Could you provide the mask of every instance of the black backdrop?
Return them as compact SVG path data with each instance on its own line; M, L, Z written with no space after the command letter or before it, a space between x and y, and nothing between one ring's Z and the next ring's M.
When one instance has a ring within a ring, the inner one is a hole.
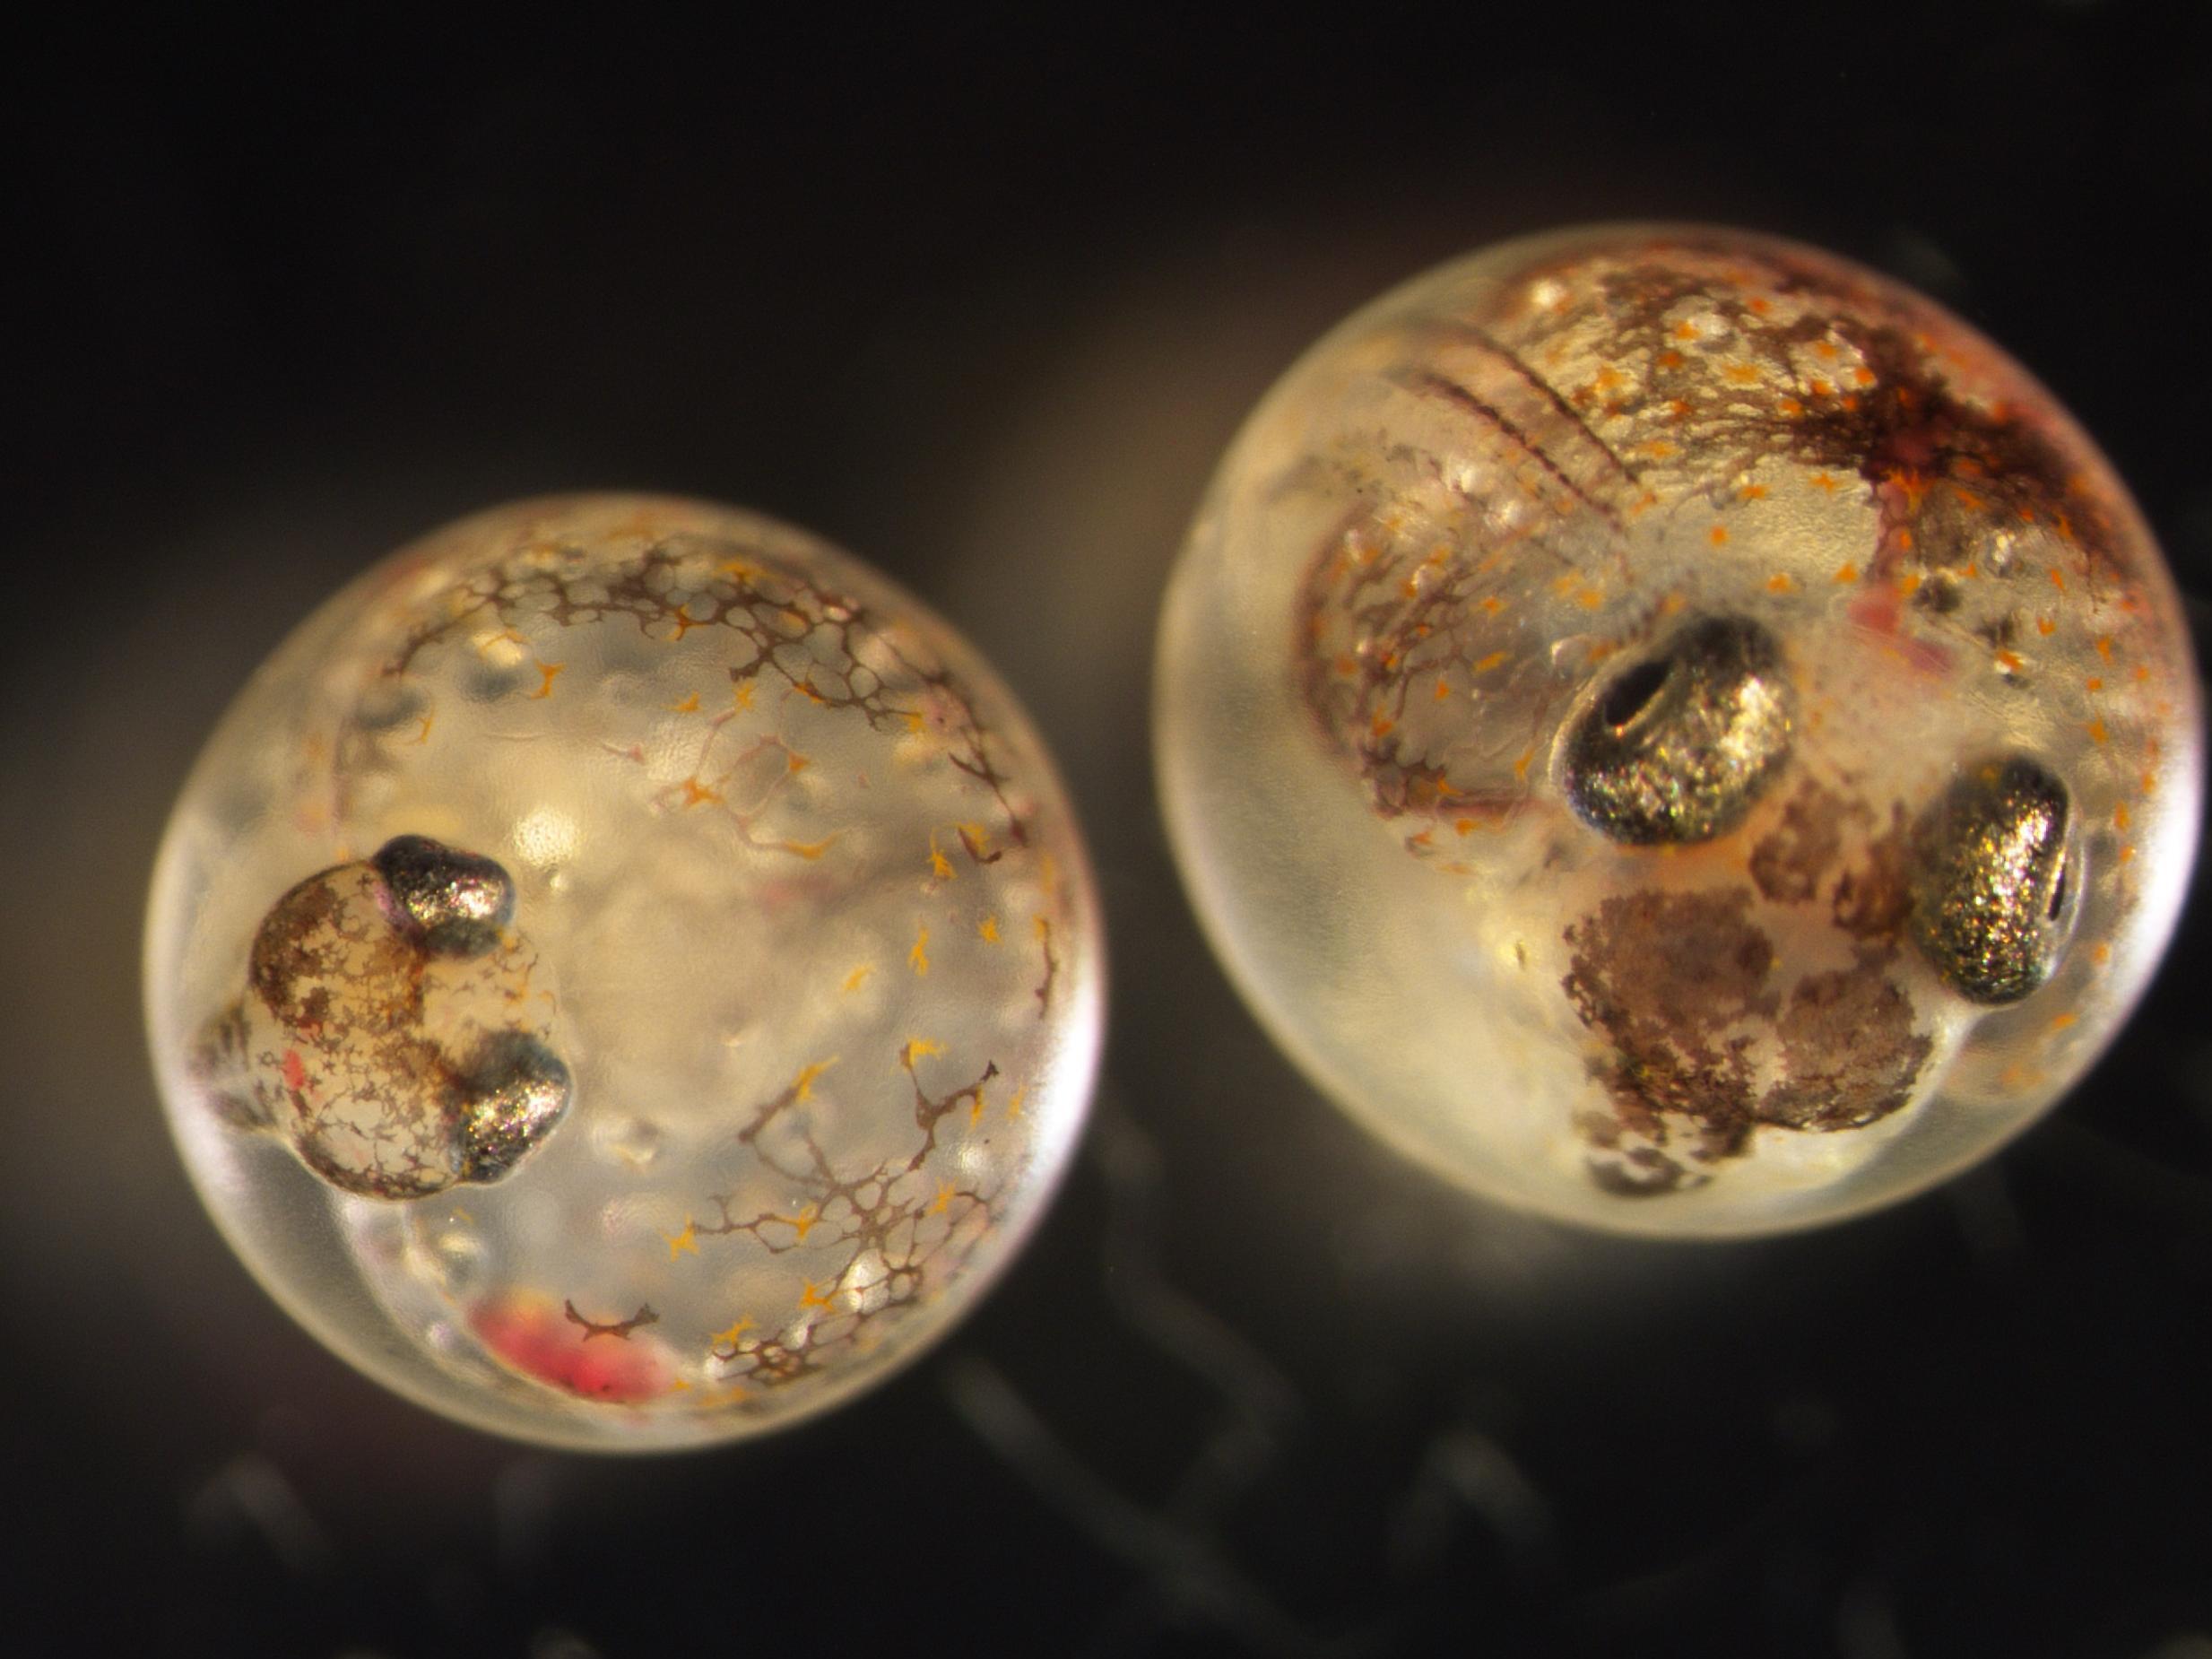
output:
M2198 254L2212 181L2212 38L2199 9L2072 4L1971 10L1459 7L1449 14L1011 27L935 14L801 30L750 16L698 38L617 7L496 28L377 10L229 25L174 7L130 22L13 24L0 66L0 421L7 604L0 685L0 1482L15 1536L0 1553L9 1621L47 1618L67 1652L326 1655L953 1653L2211 1656L2212 1055L2196 988L2211 947L2200 899L2143 1014L2062 1113L1951 1188L1852 1226L1752 1245L1665 1247L1588 1238L1471 1208L1363 1138L1271 1053L1201 948L1168 865L1147 769L1150 615L1184 517L1241 412L1311 334L1399 276L1505 232L1598 216L1700 216L1806 236L1928 286L2015 349L2069 400L2135 483L2191 591L2212 593L2211 328ZM1057 746L1085 811L1109 903L1115 1004L1095 1130L1054 1216L999 1291L943 1348L872 1397L770 1442L673 1460L605 1461L499 1445L391 1400L293 1330L230 1259L190 1197L160 1126L137 1028L138 915L162 815L204 730L254 661L340 579L421 527L514 494L605 484L669 488L746 502L824 530L921 591L1000 663Z

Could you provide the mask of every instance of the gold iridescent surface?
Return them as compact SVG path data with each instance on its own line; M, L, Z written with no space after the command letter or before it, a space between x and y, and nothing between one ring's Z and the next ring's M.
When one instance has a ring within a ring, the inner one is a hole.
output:
M1170 589L1161 631L1156 714L1162 786L1175 852L1209 934L1257 1013L1318 1083L1392 1144L1470 1190L1583 1224L1650 1233L1751 1234L1826 1221L1909 1194L1980 1159L2047 1108L2097 1055L2140 992L2171 928L2195 847L2201 743L2197 679L2173 585L2131 500L2092 442L2027 373L1955 317L1879 275L1796 244L1698 227L1600 226L1508 242L1418 277L1332 332L1267 395L1216 474Z
M861 563L796 529L704 502L602 495L525 502L459 522L394 555L301 624L239 697L204 752L176 808L157 869L146 951L153 1053L178 1140L205 1203L246 1262L289 1309L340 1354L409 1397L481 1428L551 1444L626 1451L707 1443L776 1428L863 1388L938 1338L1011 1257L1046 1201L1080 1128L1099 1037L1103 978L1097 901L1071 810L1035 732L988 667L940 620Z

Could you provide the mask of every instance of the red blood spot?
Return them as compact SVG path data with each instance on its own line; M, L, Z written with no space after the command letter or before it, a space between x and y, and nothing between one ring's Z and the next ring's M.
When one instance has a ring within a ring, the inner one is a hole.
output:
M672 1375L667 1347L640 1331L623 1337L606 1335L588 1339L584 1329L568 1320L560 1306L527 1294L481 1303L470 1315L471 1327L490 1351L520 1372L585 1398L617 1403L637 1403L667 1391Z
M1884 582L1865 590L1851 604L1847 613L1854 623L1869 631L1887 637L1913 671L1930 676L1940 676L1950 672L1952 654L1940 645L1910 635L1903 630L1904 603L1895 585Z
M282 1056L282 1074L287 1086L297 1092L304 1089L306 1075L304 1064L297 1050L287 1049Z
M1868 587L1850 604L1848 615L1854 623L1871 631L1889 635L1895 633L1902 610L1901 601L1894 586L1885 582Z

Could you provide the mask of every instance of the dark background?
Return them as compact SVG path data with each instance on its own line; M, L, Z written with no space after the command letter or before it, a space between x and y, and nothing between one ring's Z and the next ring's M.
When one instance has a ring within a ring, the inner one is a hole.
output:
M1597 216L1700 216L1803 235L1927 286L2018 352L2110 447L2196 595L2212 594L2211 313L2199 248L2212 186L2212 37L2195 5L1600 11L1465 5L1436 18L1354 7L1311 31L1271 19L1023 30L933 13L688 35L620 6L502 29L323 9L245 27L174 7L131 22L14 25L0 68L0 1605L79 1652L565 1658L687 1653L1738 1655L2212 1656L2212 1044L2198 989L2212 943L2201 894L2149 1004L2064 1111L1965 1180L1887 1214L1813 1235L1715 1248L1608 1241L1475 1209L1365 1139L1276 1057L1226 987L1181 900L1150 794L1146 697L1152 612L1184 520L1240 413L1311 335L1385 284L1496 235ZM337 582L421 528L522 492L627 484L741 500L815 527L881 564L958 621L1027 699L1072 777L1106 886L1116 975L1097 1125L1058 1209L1000 1290L941 1350L872 1397L771 1441L671 1460L599 1461L498 1444L391 1400L291 1328L219 1244L169 1151L138 1032L138 917L163 813L207 727L255 662Z

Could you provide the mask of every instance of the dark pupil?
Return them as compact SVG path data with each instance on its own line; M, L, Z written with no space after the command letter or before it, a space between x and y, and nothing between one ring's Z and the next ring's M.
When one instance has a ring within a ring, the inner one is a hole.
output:
M1621 675L1608 691L1600 706L1600 718L1617 730L1631 722L1663 685L1670 673L1670 664L1663 660L1643 663Z

